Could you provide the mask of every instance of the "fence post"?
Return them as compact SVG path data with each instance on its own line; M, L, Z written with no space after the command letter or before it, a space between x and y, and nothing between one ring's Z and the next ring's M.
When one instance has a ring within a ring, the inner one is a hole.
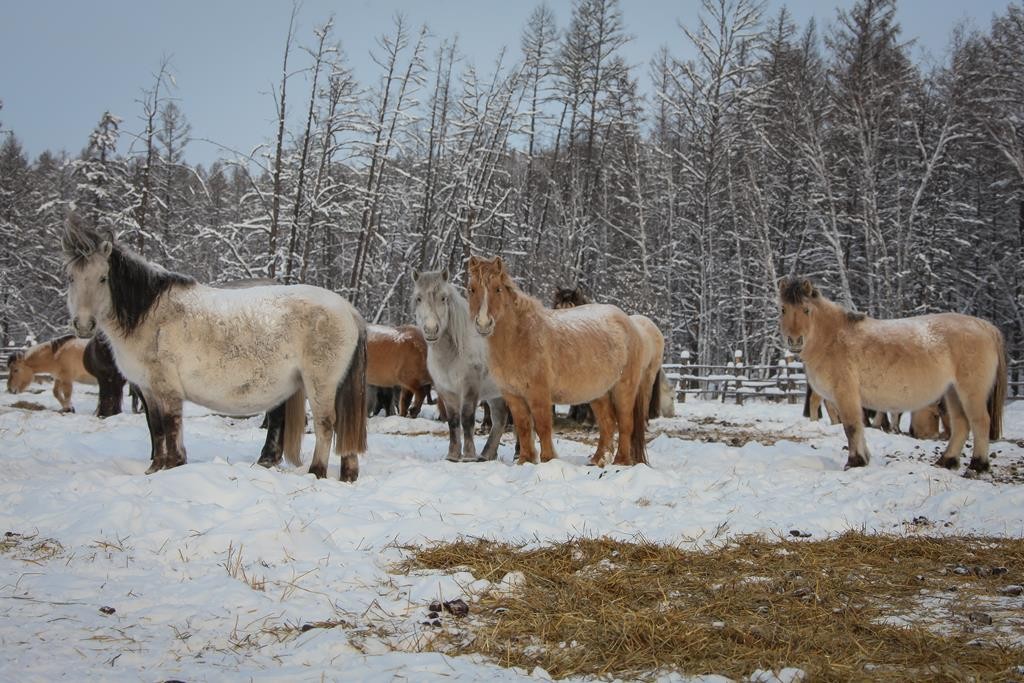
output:
M743 358L743 354L742 350L734 350L734 373L736 376L735 384L736 398L736 405L743 405L743 394L741 391L743 384L743 379L742 377L744 369Z
M690 361L691 359L689 350L683 350L681 353L681 376L677 384L677 388L679 395L679 401L685 404L686 400L687 390L689 387L690 380L685 377L690 374Z

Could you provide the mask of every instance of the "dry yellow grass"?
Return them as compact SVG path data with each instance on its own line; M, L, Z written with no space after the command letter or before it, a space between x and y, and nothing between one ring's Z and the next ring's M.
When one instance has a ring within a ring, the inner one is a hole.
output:
M715 673L741 678L759 669L802 668L811 681L890 680L977 681L1022 679L1024 670L1024 598L1005 594L1024 581L1024 539L891 537L852 533L820 542L742 538L709 552L688 551L643 541L627 543L603 539L584 539L533 549L477 539L410 549L410 557L401 570L470 570L476 578L499 582L507 572L523 572L526 581L512 594L495 591L481 595L459 635L442 632L430 647L454 654L479 653L504 666L542 667L554 676L647 677L668 670L692 675Z

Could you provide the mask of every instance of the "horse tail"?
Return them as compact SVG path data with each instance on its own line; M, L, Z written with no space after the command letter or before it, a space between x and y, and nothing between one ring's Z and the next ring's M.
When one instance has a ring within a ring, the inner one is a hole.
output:
M648 419L654 419L662 416L661 411L662 386L663 374L663 370L659 368L653 383L649 405L648 415Z
M631 438L631 450L634 463L639 464L648 464L646 452L646 433L647 419L650 403L648 394L642 387L638 387L633 410L633 428Z
M301 444L305 430L306 416L306 398L304 388L300 385L296 392L286 401L285 408L283 454L289 463L295 466L301 466L302 462L301 455Z
M343 456L364 453L367 448L367 385L366 381L367 361L367 336L365 323L357 317L359 328L359 336L348 368L336 391L335 402L335 432L336 436L335 451Z
M988 402L988 409L990 420L990 428L989 437L991 441L1001 438L1002 434L1003 411L1007 393L1008 373L1004 339L1001 333L996 329L998 361L996 378Z

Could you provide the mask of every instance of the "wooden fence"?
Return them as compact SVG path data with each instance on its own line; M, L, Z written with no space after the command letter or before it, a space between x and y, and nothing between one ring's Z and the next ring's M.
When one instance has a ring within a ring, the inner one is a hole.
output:
M693 396L724 401L732 400L739 404L748 399L760 399L793 403L802 401L806 390L806 379L802 363L793 356L788 355L774 364L764 365L745 365L740 352L734 352L734 361L720 365L700 365L690 362L689 354L684 352L680 363L666 363L663 367L671 385L676 389L677 400L686 402L687 396ZM1024 360L1010 360L1008 366L1008 400L1024 400ZM0 349L0 378L7 380L7 360L13 353L25 349L9 347Z

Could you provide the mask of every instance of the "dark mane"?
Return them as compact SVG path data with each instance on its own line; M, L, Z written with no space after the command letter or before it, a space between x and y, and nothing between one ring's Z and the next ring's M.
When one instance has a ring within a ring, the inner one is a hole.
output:
M780 283L779 294L783 303L794 305L799 305L806 299L818 297L820 293L806 280L802 280L795 278L789 278Z
M141 258L115 243L109 258L109 284L114 315L123 334L130 335L141 325L148 313L166 291L176 286L192 286L196 281L189 276L165 270L148 263Z
M557 288L553 297L552 307L556 309L574 307L591 303L583 293L581 288L578 286L574 288Z
M15 363L23 359L25 355L25 351L20 350L11 354L7 359L7 367L8 369L12 368Z
M51 353L55 353L64 345L71 340L76 338L76 335L70 334L52 340L49 342Z
M866 314L854 311L846 311L846 318L849 322L854 323L860 322L866 319Z

